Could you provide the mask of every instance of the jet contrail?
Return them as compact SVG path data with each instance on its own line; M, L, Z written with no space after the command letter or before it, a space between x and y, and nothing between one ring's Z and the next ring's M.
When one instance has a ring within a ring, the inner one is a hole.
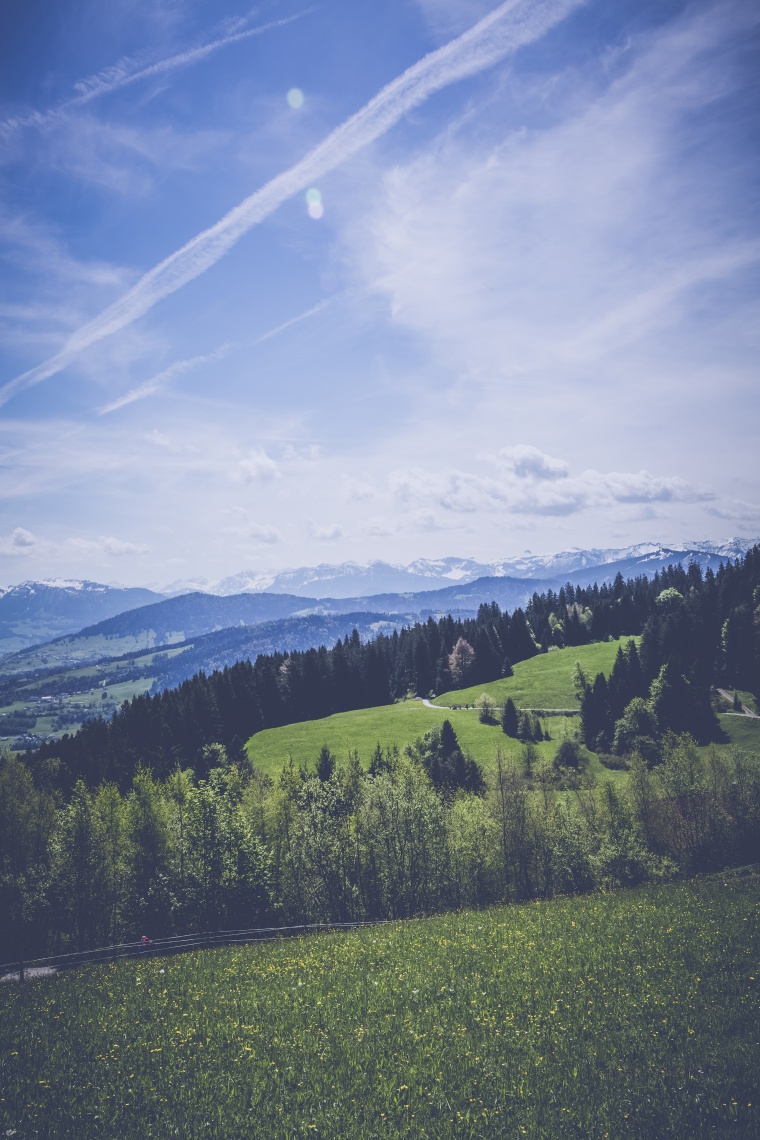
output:
M50 359L9 381L0 390L0 405L16 393L58 373L92 345L126 327L150 310L155 304L205 272L230 250L247 231L273 213L280 205L388 131L409 111L424 102L430 95L456 81L472 76L540 37L586 0L507 0L469 30L413 65L325 138L301 160L265 184L214 224L151 269L124 295L72 335L62 350Z
M44 112L32 112L24 116L19 116L0 122L0 131L7 133L15 129L32 126L41 127L60 120L65 112L88 103L97 98L111 93L141 80L153 77L200 61L217 51L237 42L261 35L268 31L287 25L315 10L311 8L295 15L230 34L154 63L140 67L134 60L127 59L77 83L74 88L80 93Z
M109 414L129 404L152 395L161 390L168 381L206 363L215 363L224 358L231 351L232 345L225 344L215 351L205 355L199 355L192 358L176 361L161 372L107 405L98 409L98 415L104 415Z

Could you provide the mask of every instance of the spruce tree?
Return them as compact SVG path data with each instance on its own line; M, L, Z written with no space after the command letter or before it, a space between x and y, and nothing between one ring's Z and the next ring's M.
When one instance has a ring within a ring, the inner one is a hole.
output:
M517 710L512 698L507 698L504 704L502 712L501 721L502 731L509 737L516 738L518 734L518 715Z

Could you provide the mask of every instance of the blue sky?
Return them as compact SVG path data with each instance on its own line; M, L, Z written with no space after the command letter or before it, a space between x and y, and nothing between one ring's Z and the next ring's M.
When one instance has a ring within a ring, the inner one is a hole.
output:
M8 0L0 12L0 582L60 575L139 583L329 561L464 556L495 560L524 551L760 534L760 470L757 459L760 242L757 139L760 11L751 3L668 0L413 0L238 3L233 0L83 0L67 6Z

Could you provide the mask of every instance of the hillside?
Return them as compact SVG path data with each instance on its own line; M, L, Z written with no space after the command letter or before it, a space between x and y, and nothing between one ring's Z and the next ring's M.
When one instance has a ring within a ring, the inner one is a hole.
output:
M316 645L331 644L357 630L364 641L381 632L391 632L407 623L406 616L363 613L332 616L317 614L221 630L155 651L140 650L114 658L98 658L97 645L103 653L121 643L96 636L77 642L84 661L73 660L72 664L8 678L0 687L0 742L6 740L18 748L34 747L44 739L74 730L91 717L111 717L124 701L147 691L166 689L180 684L200 671L208 673L263 654L287 651L302 651ZM47 657L43 650L36 650L40 664Z
M161 600L161 595L147 589L108 586L88 581L51 580L36 582L24 582L0 593L0 655L14 653L27 647L77 631L88 625Z
M347 614L364 614L363 626L370 626L378 615L394 617L401 614L409 621L435 615L474 616L481 605L496 601L503 609L512 609L528 600L537 583L517 580L488 578L464 585L411 594L384 594L343 599L315 599L283 594L245 593L222 597L200 593L185 594L122 613L78 632L0 659L0 677L27 674L35 670L82 664L179 644L200 636L242 625L250 626L297 616L343 617Z
M677 884L480 910L298 939L92 967L48 983L0 987L0 1046L5 1057L0 1126L9 1137L23 1120L49 1138L137 1140L149 1135L224 1138L254 1135L372 1138L529 1136L533 1140L567 1137L751 1137L760 1134L757 1088L758 960L760 953L760 880L750 871Z
M441 695L428 704L415 700L335 714L325 718L301 722L258 732L246 743L247 754L257 769L275 778L292 756L293 762L312 770L323 744L342 762L355 750L364 768L368 767L376 745L401 750L448 718L464 751L472 756L487 774L493 772L497 748L508 756L520 756L521 743L504 735L498 723L482 723L474 706L479 696L486 692L499 709L510 696L518 708L580 710L572 679L576 661L589 677L601 671L609 677L618 648L628 641L622 640L567 648L516 663L513 676ZM760 719L724 714L719 717L724 739L716 748L738 746L755 752L760 750ZM552 739L535 744L538 758L552 759L563 739L576 739L580 726L577 716L541 715L541 722ZM603 767L595 753L589 751L588 774L621 782L625 774Z
M377 744L384 748L403 747L449 718L463 749L471 754L488 773L492 770L497 747L510 755L520 752L520 743L506 737L498 724L482 724L476 710L461 707L473 703L481 693L488 693L501 705L510 695L519 708L547 708L580 709L571 681L576 660L589 672L610 671L622 640L569 648L516 663L512 677L441 695L430 706L418 701L403 701L390 705L341 713L325 718L265 730L256 734L248 741L247 752L255 768L275 776L291 756L296 765L313 766L322 746L326 745L340 760L345 760L351 751L356 750L363 765L367 767ZM577 733L578 721L570 716L542 717L552 739L537 745L539 756L552 757L562 739ZM602 771L595 757L591 768L598 774Z

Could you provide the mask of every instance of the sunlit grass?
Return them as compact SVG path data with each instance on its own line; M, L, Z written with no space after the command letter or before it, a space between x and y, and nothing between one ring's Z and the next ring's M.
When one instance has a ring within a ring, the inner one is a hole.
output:
M600 671L609 677L619 647L631 640L638 642L640 638L636 637L554 650L515 664L513 668L513 676L485 684L446 693L435 699L435 704L446 705L474 704L481 692L489 694L497 705L501 705L510 696L518 708L579 709L581 705L574 690L573 675L576 661L580 663L590 682Z
M384 748L396 746L401 749L448 718L452 723L462 746L488 772L494 768L496 751L498 747L508 754L519 755L520 745L503 734L498 724L482 724L475 709L453 708L444 706L472 704L482 692L490 693L501 705L509 694L519 707L544 708L579 708L571 683L576 659L591 678L599 671L611 672L619 642L606 642L549 653L517 664L513 677L440 696L435 708L426 707L416 700L348 712L256 733L248 742L247 753L259 770L275 777L291 755L296 764L313 767L323 743L342 761L355 749L366 768L377 744ZM553 757L559 741L578 732L578 718L549 717L542 720L553 740L538 745L539 756ZM603 770L594 756L590 765L598 776Z
M589 1137L749 1137L758 1135L760 879L718 876L695 882L399 923L353 932L93 968L51 981L4 987L0 993L1 1135L24 1137L333 1137Z

